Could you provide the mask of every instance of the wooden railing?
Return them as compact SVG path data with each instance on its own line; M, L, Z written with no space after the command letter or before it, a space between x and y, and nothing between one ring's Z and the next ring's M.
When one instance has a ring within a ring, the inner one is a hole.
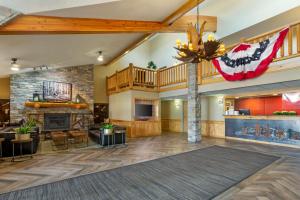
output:
M162 87L170 85L182 83L187 81L187 64L183 63L172 67L163 69L158 71L159 75L159 87Z
M187 64L183 63L175 66L158 70L157 71L144 68L135 67L131 64L126 68L121 71L117 72L111 76L107 78L107 90L108 94L114 93L119 91L123 89L138 89L150 91L159 91L169 86L176 85L184 85L187 81ZM273 62L275 62L300 56L300 22L289 25L290 29L282 47L278 52L276 58ZM198 65L198 84L205 84L209 81L203 82L203 80L215 77L220 74L218 72L211 62L204 61ZM243 42L250 44L260 42L273 36L284 28L280 28L248 39L244 39ZM233 44L226 48L229 50L238 44Z
M134 65L130 64L129 67L117 72L111 76L107 77L107 93L110 94L124 90L131 89L135 89L151 91L157 91L158 87L157 75L157 71L133 66Z
M300 56L300 22L299 22L289 25L290 29L287 35L281 48L278 52L276 58L273 62L275 62L292 58ZM204 63L200 63L199 65L201 68L202 74L201 79L212 77L219 74L216 70L216 69L210 61L209 63L205 61ZM270 38L283 29L283 27L257 36L247 39L243 40L243 42L253 44ZM231 49L238 44L233 44L228 47L227 50Z

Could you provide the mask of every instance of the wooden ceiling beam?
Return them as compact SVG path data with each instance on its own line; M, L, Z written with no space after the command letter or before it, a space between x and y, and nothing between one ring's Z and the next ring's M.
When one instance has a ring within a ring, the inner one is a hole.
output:
M196 24L197 22L197 15L188 15L182 17L177 20L171 25L169 27L163 28L161 32L186 32L188 24L193 23L191 24ZM199 23L201 24L205 21L206 21L205 30L205 32L216 32L217 30L217 17L211 16L199 16Z
M194 8L199 4L203 2L205 0L187 0L187 2L180 7L174 12L163 20L162 23L166 25L171 25L177 20L188 12ZM105 64L107 66L115 62L128 53L135 48L155 35L155 34L151 33L153 34L147 34L142 37L138 40L133 43L128 47L122 50L120 53Z
M25 15L24 15L18 17L6 25L0 27L0 35L29 34L90 34L113 33L142 33L185 32L187 27L188 23L196 23L196 15L186 16L182 17L171 25L166 24L161 22L147 21L114 20L108 19L98 19L76 18L52 17L43 16ZM208 22L206 26L206 31L215 31L217 24L217 18L208 16L200 16L199 18L201 22L206 21Z
M9 23L3 26L0 26L0 34L4 35L7 34L11 35L14 34L88 34L111 33L128 33L135 32L149 33L161 31L162 29L168 27L160 22L148 21L140 21L122 20L100 19L76 18L52 17L45 16L25 15L21 15L13 20Z
M176 21L178 19L183 16L188 12L194 8L199 4L200 4L205 1L203 0L188 0L187 2L180 7L174 12L166 18L163 20L163 24L167 24L170 25Z

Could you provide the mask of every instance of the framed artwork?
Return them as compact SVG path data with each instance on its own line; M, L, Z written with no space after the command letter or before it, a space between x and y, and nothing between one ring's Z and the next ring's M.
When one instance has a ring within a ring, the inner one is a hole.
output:
M72 99L72 84L70 83L59 82L51 81L44 81L43 84L43 99L48 101L59 102L64 102L71 101Z

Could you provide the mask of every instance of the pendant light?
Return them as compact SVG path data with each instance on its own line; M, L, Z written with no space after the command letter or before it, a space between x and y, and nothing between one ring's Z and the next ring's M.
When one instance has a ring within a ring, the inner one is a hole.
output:
M11 61L11 70L14 71L19 71L20 70L20 66L21 65L17 64L17 58L12 58Z
M102 52L102 51L97 52L100 54L98 55L97 59L99 62L103 62L104 58Z

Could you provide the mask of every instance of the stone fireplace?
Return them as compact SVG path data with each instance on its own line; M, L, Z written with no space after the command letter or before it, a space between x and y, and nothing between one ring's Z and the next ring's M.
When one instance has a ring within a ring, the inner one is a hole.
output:
M92 116L94 104L94 69L92 65L83 65L85 66L80 66L61 68L39 71L39 70L11 75L10 82L10 100L11 98L10 107L10 122L17 122L26 117L31 117L37 120L41 130L49 127L43 127L47 123L51 122L54 128L56 122L57 128L64 125L66 127L68 122L58 122L52 114L59 114L60 117L69 115L69 127L73 128L87 126L88 118ZM77 95L79 95L89 107L85 109L67 108L29 108L24 106L24 103L33 99L33 93L37 93L43 96L43 81L51 81L68 83L72 83L72 101L75 101ZM45 116L52 120L48 121L44 121Z
M71 114L69 113L45 113L44 116L44 131L60 131L69 130L71 126L70 122L70 118Z

